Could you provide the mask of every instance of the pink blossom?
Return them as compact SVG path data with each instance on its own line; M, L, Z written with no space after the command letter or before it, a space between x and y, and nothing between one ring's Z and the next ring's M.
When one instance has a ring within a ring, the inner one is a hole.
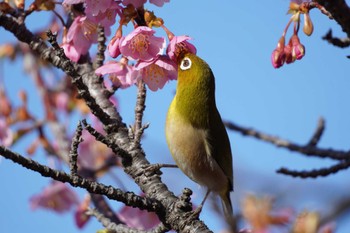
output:
M97 25L85 16L80 16L76 17L68 31L67 36L67 43L72 42L73 47L74 47L78 54L83 55L81 54L86 54L90 47L92 43L98 42L97 41Z
M63 92L59 92L55 97L55 104L58 110L65 112L67 112L68 108L69 100L69 95L67 93Z
M115 58L119 56L121 53L119 48L120 44L120 40L121 41L124 39L122 38L113 37L109 43L108 46L108 51L111 57Z
M177 71L175 63L166 56L159 56L158 58L152 61L147 61L149 62L142 61L137 64L136 67L137 70L140 70L140 74L142 79L146 83L150 90L155 91L159 90L157 89L162 89L166 82L170 81L168 80L173 80L177 78Z
M163 3L170 2L170 0L169 0L150 0L149 2L159 7L161 7L165 4Z
M336 228L336 224L333 222L329 222L331 223L327 223L321 227L320 228L318 232L319 233L334 233Z
M155 59L157 56L163 52L165 45L165 39L160 37L155 37L154 35L155 31L145 26L138 27L128 35L120 43L120 52L129 59L148 61Z
M292 0L290 1L298 4L299 4L299 5L304 2L311 2L311 0Z
M123 5L128 6L126 5L132 4L134 7L138 8L142 6L142 5L146 3L147 0L124 0L122 1Z
M87 195L84 199L79 205L76 210L74 215L76 224L80 229L84 227L89 220L90 219L90 215L87 215L86 212L88 210L91 200L91 199L90 195Z
M0 119L0 145L7 147L12 145L13 141L13 134L6 122L5 119L1 118Z
M102 0L104 1L96 0L85 0L86 4L86 8L85 12L87 15L90 14L93 16L97 16L100 13L104 13L111 5L113 1L114 0Z
M79 146L78 167L83 168L94 170L99 169L106 164L106 161L111 158L112 154L111 150L106 146L100 142L96 141L94 137L86 131L83 131L82 136L84 140ZM103 133L102 125L95 117L91 115L93 123L94 128L101 133ZM102 173L98 174L102 176Z
M72 40L71 42L67 42L62 44L61 46L63 49L66 56L71 60L75 62L79 62L78 61L81 55L74 46Z
M160 222L156 214L152 212L143 211L137 208L134 208L126 206L121 209L121 210L117 215L120 219L120 220L124 222L130 227L132 227L141 230L146 230L151 228L155 226L160 223Z
M118 4L121 2L112 1L107 8L105 8L94 14L89 15L87 11L87 13L89 17L89 19L93 21L95 24L99 24L103 26L105 31L106 36L110 35L110 27L114 25L116 21L116 16L117 14L121 15L122 9L122 7ZM110 0L106 1L107 2ZM97 0L93 0L95 1Z
M167 48L167 53L170 58L174 61L176 62L178 56L182 53L191 53L196 54L196 47L192 44L186 41L193 39L191 37L185 36L173 36L175 37L171 38L170 42Z
M135 68L129 65L122 58L121 62L118 62L112 61L96 69L95 73L98 75L104 75L109 74L109 77L111 81L112 81L114 85L123 89L129 87L134 84L135 84L137 79L138 73L135 69Z
M78 199L75 193L65 184L57 181L53 181L49 186L44 189L41 193L31 197L30 200L31 208L34 210L40 208L49 209L59 213L62 213L71 209L73 206L78 204Z
M76 4L83 3L87 0L64 0L63 3L64 4Z

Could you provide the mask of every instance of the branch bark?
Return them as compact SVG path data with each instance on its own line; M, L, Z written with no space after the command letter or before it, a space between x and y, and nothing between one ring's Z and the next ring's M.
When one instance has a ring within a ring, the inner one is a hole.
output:
M333 17L336 21L341 27L344 32L346 33L348 38L350 38L350 9L345 0L315 0L313 1L317 2L325 8Z

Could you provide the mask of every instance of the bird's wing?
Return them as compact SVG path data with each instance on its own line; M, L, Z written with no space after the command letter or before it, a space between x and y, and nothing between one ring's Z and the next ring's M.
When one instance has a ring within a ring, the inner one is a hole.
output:
M212 150L211 155L223 171L229 180L230 186L230 191L233 190L233 178L232 157L230 143L226 129L223 123L220 115L217 109L215 109L213 116L210 123L210 129L208 141Z

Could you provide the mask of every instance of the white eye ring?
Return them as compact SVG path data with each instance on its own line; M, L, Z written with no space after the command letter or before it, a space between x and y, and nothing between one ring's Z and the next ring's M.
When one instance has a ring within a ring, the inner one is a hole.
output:
M192 63L191 59L187 58L186 56L181 62L180 67L181 70L186 70L190 68L191 68Z

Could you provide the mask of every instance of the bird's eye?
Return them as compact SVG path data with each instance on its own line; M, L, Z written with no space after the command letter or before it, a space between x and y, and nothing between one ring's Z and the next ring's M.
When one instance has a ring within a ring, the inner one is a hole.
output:
M186 70L190 68L191 68L192 63L190 59L186 57L181 61L180 68L182 70Z

